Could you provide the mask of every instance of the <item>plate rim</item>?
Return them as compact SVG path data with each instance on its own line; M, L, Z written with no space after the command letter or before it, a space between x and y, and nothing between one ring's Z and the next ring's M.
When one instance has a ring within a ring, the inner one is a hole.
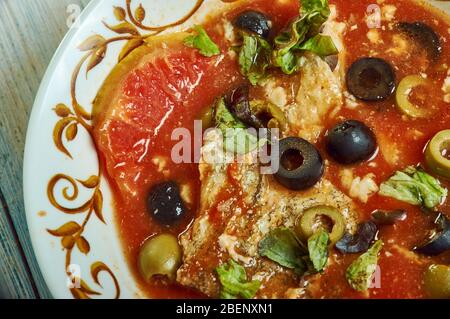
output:
M103 0L91 0L82 11L73 25L66 33L62 39L53 55L41 81L33 103L30 115L28 120L23 159L23 163L22 176L23 184L22 188L27 226L34 255L39 267L40 272L53 299L61 298L58 296L57 289L50 284L49 276L49 272L42 271L46 263L43 254L39 253L38 244L35 238L38 234L34 232L36 228L31 226L37 222L32 213L33 209L29 199L32 188L30 174L31 176L31 152L30 147L31 136L38 118L38 114L41 110L40 106L44 104L45 99L45 95L48 90L51 79L56 69L57 64L64 52L68 47L70 43L75 37L80 28L76 26L78 22L80 26L86 21L88 17Z

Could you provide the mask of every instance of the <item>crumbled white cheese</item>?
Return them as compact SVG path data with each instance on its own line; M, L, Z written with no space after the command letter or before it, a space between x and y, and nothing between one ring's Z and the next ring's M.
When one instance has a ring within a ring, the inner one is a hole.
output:
M352 170L348 169L341 170L341 182L343 186L349 190L349 196L355 199L357 199L366 204L371 195L375 194L379 190L378 185L374 182L375 175L372 173L366 174L363 178L359 177L354 177Z
M238 55L237 55L236 51L229 49L227 55L228 53L229 58L233 60L237 59Z
M356 97L351 94L347 91L345 91L343 92L345 103L345 107L349 109L356 109L359 105L358 100L357 102Z
M180 187L180 195L181 197L186 203L191 204L193 203L192 193L191 188L189 184L182 184Z
M343 22L338 22L337 20L338 14L337 9L335 5L330 5L330 15L328 19L323 26L323 34L331 37L336 46L338 50L341 54L345 49L343 42L343 35L345 32L347 25Z
M350 31L353 31L358 29L358 25L356 24L355 24L350 27Z
M281 108L287 105L287 94L285 89L279 86L276 86L276 83L273 81L267 81L265 85L265 91L266 95L270 102L277 106Z
M382 16L384 20L388 21L392 21L395 17L396 11L397 11L397 7L393 5L389 4L388 5L384 5L382 8Z
M235 35L234 28L232 24L229 20L225 19L223 21L224 35L225 39L230 43L234 44L235 40L236 40Z
M237 253L235 249L235 246L237 242L237 238L235 236L231 236L226 234L222 234L219 238L219 245L221 249L225 251L229 254L231 258L238 262L242 262L245 264L250 264L252 260L252 258L243 256Z
M370 29L367 33L367 37L372 44L376 44L381 43L383 42L380 36L380 34L377 29Z
M369 167L376 168L378 166L376 162L370 162L368 165Z
M403 36L399 34L395 34L392 38L392 47L385 51L388 53L392 53L398 56L404 56L402 55L408 54L409 50L410 43Z
M169 159L165 157L161 156L156 156L150 161L157 167L157 171L160 173L164 174L165 176L169 174L169 169L168 171L167 166Z
M399 163L400 158L400 154L401 154L398 148L398 145L390 138L382 134L378 134L377 139L381 154L387 163L394 167ZM408 120L408 117L405 118Z
M349 189L350 189L351 185L353 181L353 171L350 169L342 169L340 173L341 183L344 188Z
M449 103L450 103L450 70L449 68L448 75L444 81L442 88L442 91L445 93L444 98L444 102Z

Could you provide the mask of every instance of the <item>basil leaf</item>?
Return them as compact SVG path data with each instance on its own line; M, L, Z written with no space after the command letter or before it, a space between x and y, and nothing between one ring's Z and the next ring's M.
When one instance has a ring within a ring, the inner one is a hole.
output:
M272 49L270 44L264 39L256 35L243 34L243 43L240 49L239 56L239 62L241 73L248 78L252 85L257 85L260 81L266 77L266 71L270 64L271 53Z
M440 204L447 195L448 191L440 185L439 181L419 168L409 167L402 171L398 171L387 181L381 184L379 194L386 197L391 197L404 202L414 205L420 205L430 209L435 207Z
M308 16L309 24L309 36L313 36L319 33L321 27L327 20L331 12L329 6L328 0L301 0L301 7L300 12L301 16Z
M300 16L291 24L288 29L283 31L274 38L275 47L272 60L274 65L281 68L284 73L291 74L299 70L300 65L299 61L302 51L309 51L323 57L330 55L337 54L338 52L332 40L329 36L320 35L319 31L330 15L328 0L303 0L300 12Z
M222 286L221 293L221 299L235 299L241 297L246 299L250 299L254 297L259 289L261 285L260 281L256 280L252 281L248 281L246 272L244 267L239 264L231 259L228 263L220 265L216 270L220 282Z
M325 267L327 263L328 259L328 251L329 235L327 231L321 229L314 233L308 240L308 246L309 256L314 268L317 272L321 272Z
M346 278L348 282L352 288L358 291L367 291L370 287L373 275L375 273L378 261L378 256L383 246L383 242L379 240L365 253L358 257L349 267L346 272Z
M261 139L259 140L257 136L250 133L245 124L235 117L228 109L223 98L221 98L216 101L215 110L215 122L217 126L221 131L224 139L223 143L225 151L238 154L244 155L262 147L267 141L267 139Z
M300 243L292 232L286 228L277 228L269 233L259 244L259 253L261 257L266 257L282 266L293 270L300 275L304 274L307 270L307 265L305 261L305 256L307 256L307 251Z
M322 57L333 55L339 53L331 37L318 34L312 38L304 42L298 49L309 51L314 53Z
M202 56L211 57L220 54L220 49L212 40L208 35L204 28L199 25L193 26L193 30L198 34L189 36L184 40L184 44L189 47L197 48Z

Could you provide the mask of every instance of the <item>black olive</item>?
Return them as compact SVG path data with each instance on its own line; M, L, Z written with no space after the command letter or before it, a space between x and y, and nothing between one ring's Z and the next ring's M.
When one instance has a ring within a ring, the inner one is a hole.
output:
M375 239L378 232L378 228L376 224L371 221L367 221L367 222L360 224L357 231L355 235L347 233L337 242L335 246L341 253L346 254L350 253L351 254L366 252L369 248L371 244Z
M184 203L181 197L178 185L174 182L164 182L153 187L150 192L147 201L148 209L151 216L159 223L166 226L171 226L183 219L187 211Z
M335 71L336 68L338 64L339 60L339 59L338 55L331 55L323 58L323 59L329 66L331 70L331 71Z
M256 34L264 38L268 38L271 30L270 21L267 16L260 12L251 10L242 12L238 15L234 21L234 25L239 28Z
M395 73L390 64L383 60L378 58L361 58L353 63L347 72L346 81L348 90L357 98L366 101L381 101L386 99L394 93L396 86Z
M398 221L402 221L406 220L407 216L407 212L404 210L399 210L388 212L378 210L373 213L372 214L372 218L376 224L381 225L393 225L397 223Z
M355 120L348 120L339 124L329 131L326 137L326 147L327 151L332 158L339 163L346 165L355 164L371 158L377 149L377 145L376 138L372 130L363 123Z
M425 23L419 22L407 23L409 22L402 22L397 24L397 28L402 32L406 34L425 49L430 59L434 61L440 57L442 50L442 46L439 37L433 29Z
M249 96L249 90L248 86L240 86L232 92L228 100L227 106L232 113L240 120L246 124L251 127L258 128L263 128L264 126L263 122L254 114L252 112L250 107Z
M439 255L449 250L450 250L450 220L442 214L440 214L436 221L438 228L438 233L433 236L427 243L415 249L416 252L429 256L434 256Z
M322 157L316 148L306 140L295 137L290 137L280 140L279 145L280 156L279 168L274 178L281 184L287 188L293 190L305 190L315 185L322 177L324 173L324 166Z

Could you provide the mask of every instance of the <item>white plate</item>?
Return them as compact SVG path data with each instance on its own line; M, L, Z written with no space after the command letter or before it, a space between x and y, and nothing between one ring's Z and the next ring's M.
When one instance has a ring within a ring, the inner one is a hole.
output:
M24 164L24 192L28 224L37 259L49 288L55 298L89 297L94 298L134 298L143 296L129 270L124 257L115 224L111 202L111 193L104 178L100 178L100 183L98 187L91 188L83 186L78 180L85 180L98 173L98 161L96 152L89 134L81 125L77 125L78 133L75 139L69 142L63 137L63 144L71 154L72 158L57 148L53 140L53 131L57 123L74 122L55 114L54 107L62 102L73 110L71 98L71 77L77 65L86 53L79 50L78 46L95 33L107 39L119 36L104 26L103 21L115 26L119 23L113 11L114 6L126 8L127 0L93 0L87 7L79 19L78 25L71 29L59 47L44 77L33 108L28 131ZM103 81L117 62L120 52L126 41L118 41L108 45L105 59L85 76L87 63L83 64L76 84L76 95L80 104L90 111L91 103ZM195 6L196 0L133 0L130 7L133 13L141 2L147 13L143 23L147 25L160 25L173 22L182 17ZM59 174L63 178L53 187L56 201L66 207L76 207L96 197L95 193L101 192L103 196L103 212L104 224L95 213L89 214L89 208L77 214L68 214L50 202L47 191L50 181ZM202 19L206 13L224 4L218 0L206 0L198 12L178 29L184 29ZM70 241L70 234L80 235L78 228L86 220L86 226L81 231L82 238L72 250L63 248L61 235L65 234L66 247ZM66 263L72 264L70 271L82 277L83 283L80 288L71 288L66 269ZM72 178L80 193L72 200L63 199L63 189L68 186L67 193L68 197L74 195L74 188L68 180ZM59 229L63 225L68 226L53 235L47 231ZM74 125L68 130L73 132ZM70 256L70 262L65 261ZM144 34L144 30L138 29Z
M90 136L81 124L76 125L78 133L73 141L67 141L66 134L69 124L64 131L62 141L72 158L57 148L53 140L53 131L58 123L70 122L71 116L64 118L56 114L55 106L61 103L66 104L74 114L71 97L71 77L78 64L87 52L82 52L78 48L85 40L96 34L108 39L128 34L118 34L106 28L103 22L113 26L120 23L114 13L113 7L127 8L127 0L93 0L85 9L79 19L78 24L70 30L57 51L44 77L33 108L28 130L24 163L24 190L27 219L33 245L41 270L51 292L55 298L72 298L74 293L77 297L110 298L118 296L122 298L143 297L126 263L114 219L110 189L102 176L98 189L85 187L77 180L86 180L98 174L98 163L97 154ZM117 63L119 54L127 41L118 41L108 45L106 57L85 77L88 61L82 65L76 84L76 95L79 103L89 112L96 93L111 70ZM189 13L196 4L197 0L131 0L131 13L142 3L147 15L142 23L152 26L164 25L176 21ZM96 197L95 193L100 191L103 196L103 207L102 212L104 223L93 213L89 215L89 208L77 214L68 214L50 202L47 192L50 181L60 174L64 177L54 186L55 200L64 207L75 208ZM217 0L210 0L205 2L195 15L182 25L168 30L185 29L195 23L199 23L208 11L223 4ZM63 234L67 235L64 242L71 242L70 235L76 230L75 237L85 238L78 240L84 253L76 246L71 250L64 249L62 243ZM71 279L66 272L66 264L72 265L69 270L75 275L81 276L83 283L80 289L71 289ZM80 193L72 200L68 200L63 197L63 190L67 187L69 197L73 195L74 189L69 179L73 179ZM87 223L81 235L77 229L87 218ZM62 225L67 225L57 233L51 234L47 230L58 230ZM138 29L143 34L147 34L146 30ZM66 263L66 257L70 257L70 262ZM97 271L99 283L95 277ZM94 294L88 290L92 290L99 294ZM89 244L88 254L86 240ZM73 133L74 124L70 129ZM131 19L127 13L127 20Z

